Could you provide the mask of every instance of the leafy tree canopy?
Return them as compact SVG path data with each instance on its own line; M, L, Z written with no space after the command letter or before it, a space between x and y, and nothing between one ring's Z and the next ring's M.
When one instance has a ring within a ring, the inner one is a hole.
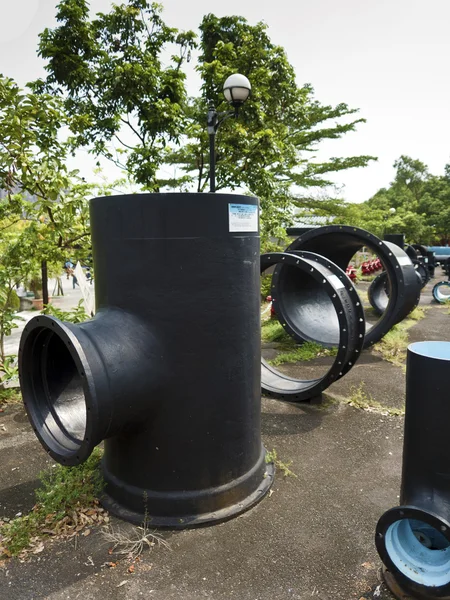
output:
M344 206L338 218L339 222L360 226L378 235L397 232L405 234L406 238L410 243L439 244L449 243L450 235L450 165L446 165L444 176L437 176L430 174L427 166L419 160L415 160L403 154L394 164L396 175L389 187L380 189L374 196L364 203ZM395 213L389 212L390 208L395 208Z
M100 14L90 20L87 0L62 0L57 8L58 27L41 33L39 53L47 62L47 79L34 83L37 91L50 92L63 99L70 121L74 146L87 146L96 154L104 155L126 169L143 188L148 190L173 189L207 191L209 170L206 113L211 102L220 111L229 110L222 93L223 82L233 72L244 73L252 82L252 95L237 121L226 120L217 135L217 189L240 189L260 197L263 210L263 228L266 235L273 234L288 220L300 189L329 185L329 173L367 164L374 157L364 156L331 159L320 163L314 161L313 155L322 140L336 139L353 130L365 120L356 116L357 111L342 103L335 106L322 105L315 98L311 85L299 86L283 48L272 43L265 24L250 25L243 17L234 16L219 18L211 14L202 18L198 42L193 32L180 32L167 26L162 19L160 6L144 0L129 0L127 4L114 5L108 14ZM199 96L187 97L184 67L196 45L199 51L196 69L203 79ZM161 178L162 165L177 166L173 178Z

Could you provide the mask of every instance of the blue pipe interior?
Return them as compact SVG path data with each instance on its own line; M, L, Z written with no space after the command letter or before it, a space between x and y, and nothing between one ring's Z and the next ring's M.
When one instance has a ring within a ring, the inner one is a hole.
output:
M427 587L440 587L450 583L450 543L442 533L433 527L421 521L410 519L402 519L392 524L386 532L385 541L386 550L390 558L399 571L411 580Z
M450 299L450 282L441 282L435 286L433 290L433 294L435 299L440 303L444 303Z
M409 345L408 349L412 352L421 356L443 360L450 360L450 342L442 341L426 341L422 342L417 342Z

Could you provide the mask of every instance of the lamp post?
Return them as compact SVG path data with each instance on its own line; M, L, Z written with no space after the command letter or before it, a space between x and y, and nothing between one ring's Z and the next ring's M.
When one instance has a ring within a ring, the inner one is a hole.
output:
M385 235L386 234L387 224L388 219L396 213L396 209L393 207L391 207L388 212L389 213L386 213L383 220L384 220L384 228L383 235Z
M241 74L233 74L225 81L223 89L225 98L230 105L234 108L234 110L218 113L213 105L210 104L207 115L207 129L209 136L210 187L210 192L214 193L216 191L215 176L215 138L218 128L223 121L230 117L238 118L239 109L248 98L251 91L251 85L247 77Z

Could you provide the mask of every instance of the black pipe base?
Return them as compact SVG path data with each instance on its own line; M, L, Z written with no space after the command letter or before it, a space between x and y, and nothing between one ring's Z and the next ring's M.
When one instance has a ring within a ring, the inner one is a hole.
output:
M152 491L125 484L106 471L104 463L102 461L102 474L106 483L105 490L100 499L102 505L112 514L119 518L137 525L145 523L148 527L178 529L191 528L226 521L252 508L267 494L274 481L275 468L273 463L265 464L265 449L256 466L242 477L222 486L200 490L180 491ZM191 511L186 515L185 510L188 505Z
M392 508L383 514L377 524L375 540L376 548L388 573L386 582L389 588L396 597L402 600L411 598L425 600L450 600L450 522L427 510L423 510L415 506L406 505Z
M382 569L382 573L383 579L387 587L392 594L399 600L414 600L413 596L407 593L399 584L391 572L387 567L383 565Z

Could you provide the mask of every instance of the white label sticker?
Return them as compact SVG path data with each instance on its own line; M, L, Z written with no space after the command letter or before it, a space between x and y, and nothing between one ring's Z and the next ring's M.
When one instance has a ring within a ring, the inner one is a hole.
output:
M258 206L249 204L229 204L229 232L258 232Z

